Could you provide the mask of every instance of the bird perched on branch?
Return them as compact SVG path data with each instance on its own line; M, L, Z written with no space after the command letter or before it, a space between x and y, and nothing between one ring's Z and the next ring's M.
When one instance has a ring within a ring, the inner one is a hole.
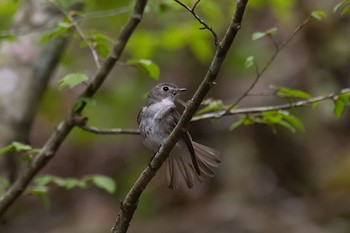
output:
M180 116L176 109L175 102L181 92L186 91L186 88L180 88L174 84L170 83L160 83L151 89L148 95L147 105L142 108L137 118L138 123L144 145L155 153L174 129L179 120ZM175 190L184 180L188 188L192 188L196 182L201 182L206 178L214 176L214 172L212 171L212 167L217 167L220 162L219 157L219 152L213 149L193 141L188 131L182 133L181 137L174 147L167 159L167 180L169 188Z

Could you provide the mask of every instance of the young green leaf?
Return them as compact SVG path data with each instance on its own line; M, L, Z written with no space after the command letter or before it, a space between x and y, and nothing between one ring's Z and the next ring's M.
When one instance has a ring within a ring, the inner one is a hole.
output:
M44 186L38 186L30 188L28 190L29 193L37 195L42 195L47 193L48 191L48 187Z
M91 180L95 186L96 185L98 187L103 189L109 193L114 193L116 189L116 184L114 180L109 177L101 175L93 175L95 176L91 176Z
M104 34L100 33L95 33L97 34L94 34L88 38L88 41L83 41L80 43L80 47L84 47L88 46L88 43L92 43L90 44L95 48L99 55L103 57L107 57L109 55L110 49L114 42L114 40L110 37Z
M212 112L217 110L221 110L223 106L223 104L222 100L216 100L212 101L205 107L201 109L197 112L197 115L200 115L208 112Z
M245 63L245 68L249 68L255 64L255 60L254 56L250 56L246 58Z
M32 187L27 189L26 192L30 194L36 195L41 201L45 207L45 208L49 208L50 206L50 201L47 194L48 194L48 187L39 185L39 186Z
M3 154L4 154L12 150L13 150L13 145L11 144L9 145L4 147L0 149L0 155Z
M29 151L33 150L33 149L30 145L24 144L20 142L15 142L17 141L13 142L9 145L0 149L0 155L8 152L12 150L15 150L16 152ZM34 150L37 151L37 149Z
M229 129L229 131L232 131L237 128L241 125L243 124L243 119L242 121L243 118L238 119L240 120L233 122L235 123L232 123Z
M308 93L300 90L287 88L285 87L280 87L271 85L270 87L276 90L278 90L277 91L276 95L282 97L289 97L298 98L307 99L311 97L312 96Z
M265 32L267 35L271 35L275 34L278 30L277 27L272 27L274 28L271 28L265 31Z
M80 187L80 182L82 182L78 179L74 178L68 178L64 179L64 187L69 190L70 189L77 188L75 187Z
M43 176L39 176L35 178L34 183L35 183L39 186L46 186L51 182L53 181L54 177L55 176L47 175L41 175Z
M323 21L326 17L327 19L327 14L323 11L313 11L312 13L311 11L311 16L317 20L319 21Z
M276 123L276 124L281 126L289 130L293 133L297 132L296 131L296 130L289 122L282 120Z
M68 88L72 88L81 83L87 80L88 80L88 78L85 74L79 73L72 73L67 75L62 79L58 81L59 89L61 89L61 90L68 87Z
M333 9L334 14L335 13L341 8L342 8L349 3L350 3L350 0L344 0L342 1L336 5Z
M64 36L73 25L66 19L64 19L57 25L55 29L54 29L48 33L42 36L40 40L41 43L44 43L48 41L53 38L60 36Z
M342 15L344 15L349 13L350 11L350 6L345 7L342 11L341 14Z
M95 106L97 102L95 98L91 97L81 97L77 99L73 106L73 111L76 111L80 109L84 104L92 106Z
M336 97L333 102L334 102L334 106L333 113L337 118L340 118L342 115L345 109L345 108L349 101L350 97L350 93L343 93L345 94L341 94Z
M256 32L252 34L252 40L257 40L265 36L267 34L264 32Z
M256 32L252 34L252 40L257 40L267 35L272 35L276 33L277 32L277 28L276 27L272 27L274 28L269 29L264 32Z
M27 151L32 149L32 147L30 145L24 144L20 142L16 142L16 141L12 143L13 148L16 152Z
M278 111L284 116L284 120L289 123L296 129L300 130L301 132L305 132L305 129L303 124L302 121L295 116L290 114L289 112L285 111Z
M268 112L264 112L261 114L262 116L263 123L270 124L274 124L278 123L283 119L283 115L278 112L274 111L266 111Z
M132 59L127 61L127 64L134 65L135 65L145 70L150 76L151 77L156 80L160 80L159 79L160 70L157 64L152 61L148 59Z

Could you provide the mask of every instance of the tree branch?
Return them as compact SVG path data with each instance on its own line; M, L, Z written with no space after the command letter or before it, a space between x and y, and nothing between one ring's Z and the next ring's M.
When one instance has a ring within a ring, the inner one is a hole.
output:
M186 130L189 123L192 117L193 116L211 87L214 85L221 66L225 58L227 53L233 42L238 31L241 27L241 23L245 9L248 0L237 0L237 6L232 20L223 39L216 48L216 52L206 75L192 98L188 103L177 125L169 136L165 141L149 164L144 170L135 183L121 204L121 208L116 221L112 229L112 233L125 233L127 230L130 222L137 207L140 196L144 190L168 156L171 150L178 140L182 132Z
M276 58L277 56L280 52L294 37L310 20L311 18L309 17L296 28L295 30L282 44L278 45L271 35L269 35L269 39L271 40L273 44L276 49L274 53L260 72L257 68L257 65L254 61L254 63L256 70L256 76L254 80L248 88L234 103L231 108L227 109L226 111L228 112L240 103L245 97L249 95L250 91L254 88L260 79L261 77L265 72L271 65Z
M98 54L96 50L92 44L90 42L83 31L78 24L74 17L74 16L77 16L73 14L76 14L71 12L66 13L66 11L59 6L54 2L50 0L48 2L58 9L68 20L73 26L76 30L81 38L87 45L90 51L97 68L98 69L100 69L101 68L100 61Z
M187 5L182 2L178 0L173 0L176 2L192 14L203 27L199 29L203 30L206 29L210 31L213 36L214 42L214 43L217 47L219 43L218 37L216 33L211 26L210 26L195 13L195 10L198 5L200 2L200 0L197 0L193 7L191 8L187 6Z
M339 95L341 94L350 93L350 88L345 88L336 93L333 93L326 95L319 96L299 101L286 104L271 106L254 107L246 108L232 109L228 112L225 110L214 112L203 114L198 116L194 116L191 121L196 121L210 119L216 119L220 118L224 116L235 115L246 114L259 113L267 111L273 111L289 109L299 107L308 106L312 104L320 102L328 99L333 100Z
M224 115L225 111L220 111L212 112L192 117L191 122L212 119L217 119L221 118L225 116L229 116L247 114L260 113L268 111L274 111L290 109L301 107L309 106L315 103L327 100L334 100L337 96L341 94L350 93L350 88L345 88L338 92L325 95L318 96L307 99L286 104L270 106L253 107L241 108L233 109L229 112ZM131 129L115 128L103 129L91 126L78 126L83 130L92 133L96 134L105 135L118 135L122 134L131 135L139 135L140 133L139 129Z
M57 127L36 157L32 164L23 173L3 196L0 197L0 216L2 216L6 211L23 192L26 188L32 179L54 156L60 146L75 125L76 121L80 118L80 114L86 105L82 105L77 111L73 111L73 109ZM127 23L120 33L116 43L102 67L98 71L93 80L92 83L87 86L81 97L92 97L98 90L122 54L127 43L130 37L136 28L142 17L146 5L148 1L146 0L137 0L135 4L134 9Z
M82 126L78 126L83 130L92 133L96 134L105 135L117 135L121 134L138 135L140 134L140 131L137 129L127 129L117 128L103 129L91 126L84 125Z

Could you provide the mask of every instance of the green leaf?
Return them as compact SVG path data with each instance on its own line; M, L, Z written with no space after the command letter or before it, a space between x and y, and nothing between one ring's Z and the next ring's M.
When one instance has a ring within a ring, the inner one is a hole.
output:
M48 41L53 38L60 36L64 36L73 25L68 21L66 20L68 19L64 19L56 26L57 27L48 33L43 35L40 40L41 43L44 43Z
M280 121L275 124L277 124L289 130L294 133L296 132L295 128L288 122L283 120Z
M237 121L231 124L230 129L229 127L229 131L232 131L237 128L241 125L243 124L243 120L242 119L244 118L242 118Z
M78 101L77 99L73 106L73 111L77 111L85 104L92 106L95 106L97 102L95 98L91 97L80 97L79 99L78 97Z
M88 38L88 41L82 41L80 44L81 47L87 47L89 42L93 48L95 48L99 55L103 56L101 57L106 57L108 56L112 45L113 45L114 41L112 38L104 34L100 33L95 33L97 34L94 34Z
M338 118L340 118L342 116L346 106L349 102L350 97L350 93L339 94L335 99L334 97L334 105L333 114Z
M252 39L252 40L256 40L261 38L265 36L267 34L264 32L255 32L254 34L253 32Z
M0 155L8 152L12 150L13 149L13 145L11 144L9 145L4 147L0 149Z
M114 180L109 177L101 175L95 175L90 177L91 181L98 187L103 189L109 193L114 193L116 189L116 184Z
M30 145L24 144L20 142L13 142L12 145L15 151L18 152L31 150L33 148Z
M50 206L50 201L47 194L48 194L48 187L44 186L35 186L35 187L28 188L26 192L30 194L36 195L38 197L45 207L45 208L49 208Z
M269 29L264 32L257 32L253 33L252 38L252 40L257 40L267 35L272 35L276 33L277 32L277 28L276 27L272 27L274 28Z
M28 151L32 150L32 147L30 145L24 144L20 142L15 142L17 141L11 143L11 144L0 149L0 155L8 152L12 150L15 150L17 152Z
M70 189L72 189L76 187L80 187L80 182L82 182L78 179L74 178L66 178L65 180L64 178L64 183L63 183L65 188L69 190Z
M303 124L302 121L295 116L290 114L289 112L285 111L278 111L284 116L284 120L289 123L295 128L301 131L301 132L305 132L305 129Z
M283 115L275 111L270 111L266 112L263 112L262 115L263 118L262 119L264 123L269 124L274 124L278 123L283 119Z
M344 0L342 1L336 5L333 9L334 14L335 13L341 8L342 8L349 3L350 3L350 0Z
M341 14L342 15L344 15L349 13L350 11L350 6L345 7L342 11Z
M5 36L7 37L3 38L9 41L15 41L16 39L16 35L12 34L9 34Z
M158 65L151 60L147 59L132 59L127 61L127 64L134 65L135 65L145 70L150 76L151 77L156 80L159 80L160 69L159 69Z
M290 97L306 99L310 98L312 96L308 93L300 90L294 89L292 89L284 87L280 87L271 85L270 87L274 89L278 90L276 94L277 96L284 97Z
M268 35L271 35L276 34L277 30L278 31L277 27L273 27L273 28L267 30L264 32Z
M87 80L88 80L88 78L85 74L79 73L72 73L67 75L62 79L58 81L59 89L61 89L61 90L68 87L68 88L72 88L77 85Z
M205 107L201 109L197 112L197 115L200 115L208 112L212 112L217 110L221 110L223 106L223 104L222 100L216 100L212 101Z
M47 193L48 191L48 187L44 186L38 186L30 188L28 190L29 193L37 195L42 195Z
M301 131L304 132L305 130L302 122L296 117L292 115L287 111L283 111L281 110L279 111L272 111L264 112L262 113L262 117L263 123L265 123L271 125L276 124L274 125L279 125L288 129L292 132L296 132L296 129Z
M249 68L255 64L255 60L254 56L250 56L246 58L245 64L245 68Z
M34 182L39 186L46 186L51 182L53 181L54 177L50 175L41 175L43 176L39 176L35 178Z
M327 16L327 14L323 11L313 11L312 13L311 11L311 16L317 20L319 21L323 21Z

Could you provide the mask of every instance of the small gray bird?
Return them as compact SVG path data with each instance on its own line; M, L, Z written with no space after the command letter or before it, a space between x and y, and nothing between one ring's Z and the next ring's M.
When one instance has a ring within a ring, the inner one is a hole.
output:
M148 95L147 105L142 108L138 115L137 119L144 145L151 150L155 152L159 149L161 145L170 134L178 122L180 115L176 110L175 102L178 97L180 92L186 91L186 89L177 87L175 84L167 83L160 83L151 89ZM201 182L207 178L215 175L211 168L217 167L220 162L218 151L195 142L191 138L189 132L184 132L167 159L167 179L169 188L174 190L181 184L181 176L189 189L198 181Z

